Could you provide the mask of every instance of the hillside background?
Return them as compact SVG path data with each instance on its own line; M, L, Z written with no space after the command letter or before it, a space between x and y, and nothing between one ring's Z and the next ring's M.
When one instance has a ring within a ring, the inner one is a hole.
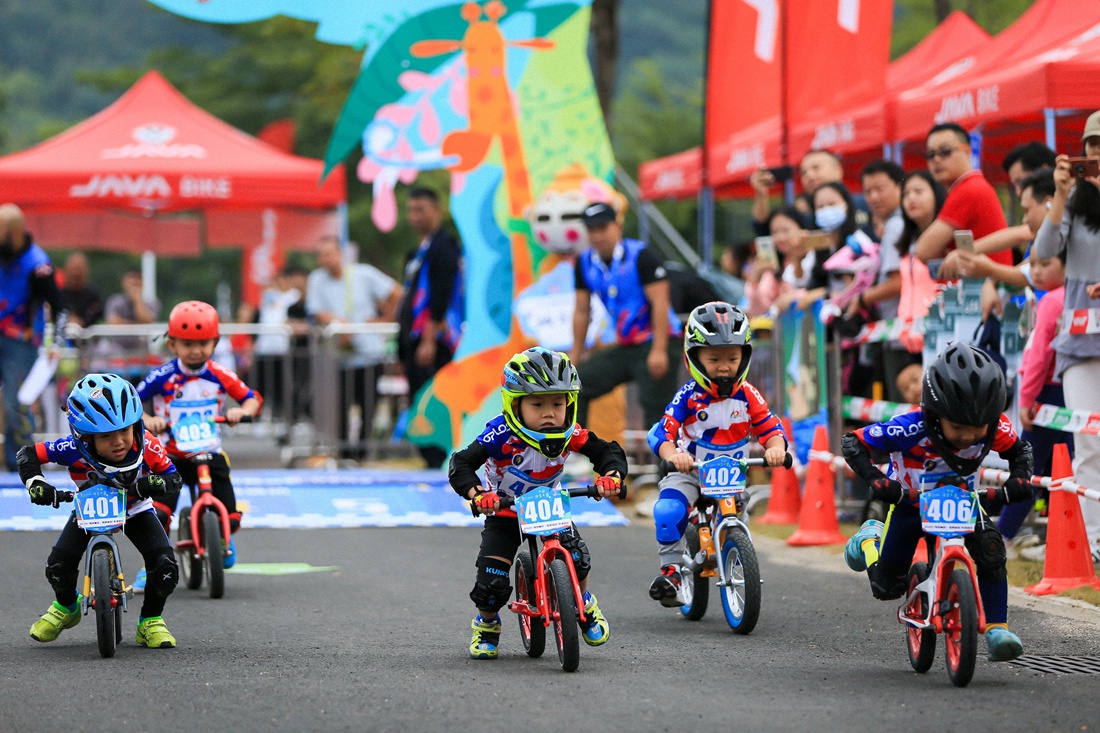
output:
M187 21L140 0L0 0L0 154L20 150L46 139L107 106L148 68L156 67L197 104L252 135L272 120L291 116L298 125L297 153L320 157L359 66L362 50L324 45L313 39L313 25L282 18L236 26L218 26ZM639 162L690 147L700 142L707 2L703 0L619 0L620 58L611 132L617 158L632 175ZM1031 0L896 0L892 52L895 57L910 48L933 28L938 14L955 7L964 10L992 34L1006 27L1031 4ZM414 238L401 226L386 235L375 230L369 219L369 188L349 178L349 219L352 239L362 243L363 257L396 274ZM219 281L235 289L237 254L211 251L203 260L204 274L161 284L166 305L185 297L212 297ZM663 211L690 240L694 239L695 203L662 203ZM736 203L723 206L718 237L728 240L743 235L742 211ZM129 258L102 255L92 263L108 284L115 283ZM445 188L444 174L436 174L438 187Z

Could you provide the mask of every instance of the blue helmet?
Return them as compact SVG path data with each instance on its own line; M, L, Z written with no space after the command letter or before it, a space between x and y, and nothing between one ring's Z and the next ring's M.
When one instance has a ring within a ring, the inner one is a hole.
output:
M82 456L95 470L103 474L116 475L126 483L130 483L135 478L144 456L145 435L142 403L133 385L118 375L92 373L77 381L67 400L66 411L71 433ZM109 464L96 453L92 436L135 427L134 450L125 460L125 465Z

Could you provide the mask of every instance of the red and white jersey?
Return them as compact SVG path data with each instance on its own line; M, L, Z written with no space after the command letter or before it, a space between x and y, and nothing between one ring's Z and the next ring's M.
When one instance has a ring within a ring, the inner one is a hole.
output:
M137 388L140 399L144 402L152 400L154 414L176 424L193 415L211 417L223 414L226 396L231 397L240 404L253 397L262 403L261 395L250 388L232 371L210 359L200 370L193 371L184 366L179 359L175 359L150 373ZM178 449L176 442L169 432L163 436L170 457L187 457L186 453Z
M747 381L729 398L717 398L706 392L693 380L682 387L669 404L662 418L653 427L648 436L648 443L655 454L663 442L670 441L699 460L707 460L722 455L743 458L749 436L753 434L762 445L776 435L786 438L779 420L770 410L762 395Z

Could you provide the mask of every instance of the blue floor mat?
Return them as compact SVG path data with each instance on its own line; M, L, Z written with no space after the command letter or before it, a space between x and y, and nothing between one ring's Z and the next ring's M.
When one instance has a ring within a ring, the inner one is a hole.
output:
M483 520L472 516L467 505L450 487L444 474L438 471L375 469L316 470L312 469L240 469L233 472L233 481L238 504L244 515L243 528L304 528L428 526L479 526ZM16 474L0 472L0 530L61 530L72 507L64 505L58 509L32 505ZM628 525L628 519L610 502L575 497L572 501L573 519L580 526ZM66 472L46 472L45 478L59 488L73 488ZM181 496L180 507L190 504L186 491Z

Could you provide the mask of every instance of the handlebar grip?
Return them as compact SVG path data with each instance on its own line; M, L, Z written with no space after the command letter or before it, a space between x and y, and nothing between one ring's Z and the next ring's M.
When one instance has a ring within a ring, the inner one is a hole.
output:
M666 474L676 470L673 464L666 460L659 461L659 471ZM750 458L743 461L746 466L757 466L766 467L766 462L764 458ZM789 469L793 467L793 455L788 452L785 454L783 467ZM696 461L696 468L701 463Z
M254 416L249 415L245 415L240 418L239 423L254 423ZM213 422L223 424L227 423L226 417L223 415L218 415L213 418Z
M54 507L57 508L60 503L74 502L75 492L60 490L55 490L55 500Z

